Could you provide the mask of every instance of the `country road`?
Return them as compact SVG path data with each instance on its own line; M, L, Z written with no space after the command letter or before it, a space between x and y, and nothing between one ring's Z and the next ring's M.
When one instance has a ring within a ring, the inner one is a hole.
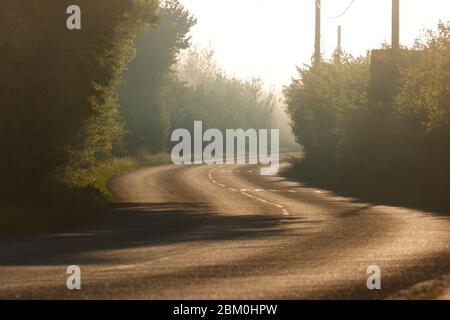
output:
M263 177L256 166L167 166L142 169L116 177L109 184L118 205L112 212L99 218L93 223L64 232L24 238L0 239L0 298L23 299L245 299L295 299L338 298L381 299L419 282L450 273L450 217L409 209L375 205L337 196L325 190L317 190L279 176ZM80 265L82 274L82 290L69 291L66 287L66 268L70 265ZM382 289L371 291L366 288L367 268L370 264L380 266L382 274Z

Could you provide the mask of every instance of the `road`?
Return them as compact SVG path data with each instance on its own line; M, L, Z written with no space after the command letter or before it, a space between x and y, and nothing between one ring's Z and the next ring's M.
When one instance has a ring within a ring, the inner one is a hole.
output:
M330 192L308 187L280 176L260 177L257 166L166 166L142 169L116 177L109 183L117 203L114 210L89 224L63 232L23 238L9 238L0 240L0 297L14 299L303 299L381 299L416 283L450 273L450 217L410 209L375 205L337 196ZM70 265L81 266L82 290L69 291L66 287L66 268ZM381 268L382 290L367 290L367 267L376 264ZM283 161L282 169L289 165Z

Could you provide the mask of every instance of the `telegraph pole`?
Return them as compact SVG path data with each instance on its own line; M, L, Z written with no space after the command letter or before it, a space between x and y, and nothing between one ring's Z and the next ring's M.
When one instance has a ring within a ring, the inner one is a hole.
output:
M314 64L316 65L320 64L321 58L321 43L320 45L321 39L321 0L315 0L315 47Z
M395 53L399 52L400 48L400 5L399 0L392 0L392 46L393 50Z
M337 31L337 46L335 54L335 61L338 65L339 64L341 63L342 49L342 42L341 44L342 38L342 29L341 25L339 25Z
M338 27L338 41L337 48L339 53L341 53L342 49L342 28L340 24Z

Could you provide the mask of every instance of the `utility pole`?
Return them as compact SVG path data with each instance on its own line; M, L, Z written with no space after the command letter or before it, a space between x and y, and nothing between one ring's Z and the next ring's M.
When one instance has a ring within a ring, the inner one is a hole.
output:
M321 0L315 0L315 47L314 64L316 65L320 64L321 58L321 6Z
M342 29L341 25L339 25L337 31L337 46L335 56L335 61L338 65L339 64L341 63L342 49Z
M342 51L342 28L340 24L338 27L338 41L337 48L340 54Z
M400 0L392 0L392 46L394 53L398 53L400 49Z
M392 0L392 49L386 50L384 49L372 50L371 55L370 71L369 94L369 102L370 106L383 105L391 107L393 106L394 97L398 94L399 75L400 47L400 0ZM382 119L378 119L379 122L382 123Z

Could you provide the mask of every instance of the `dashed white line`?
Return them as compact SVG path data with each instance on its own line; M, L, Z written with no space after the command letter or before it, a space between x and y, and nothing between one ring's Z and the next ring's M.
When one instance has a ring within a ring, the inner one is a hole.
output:
M296 191L294 190L288 190L270 189L267 190L263 189L240 189L240 191L245 192L266 192L283 193L296 193Z
M258 201L275 207L279 209L281 209L283 215L285 216L289 216L290 214L289 212L284 206L267 200L253 195L249 193L252 190L246 189L239 189L239 190L218 182L214 179L212 175L216 170L220 169L220 167L218 167L211 169L208 173L208 177L210 181L219 186L227 189L233 192L236 192L248 197L254 199ZM256 189L252 191L255 192L259 192L266 191L263 189ZM270 190L268 191L277 192L281 192L281 190ZM296 191L290 190L286 191L289 192L294 192Z

